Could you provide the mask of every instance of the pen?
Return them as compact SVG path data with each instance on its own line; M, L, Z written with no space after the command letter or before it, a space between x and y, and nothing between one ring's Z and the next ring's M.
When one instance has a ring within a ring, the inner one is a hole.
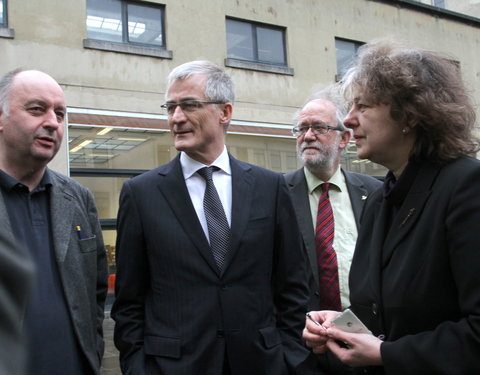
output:
M310 313L307 312L306 315L308 319L318 326L325 330L327 329L320 323L313 318Z
M83 238L83 237L82 233L81 228L80 226L76 226L76 230L79 241L80 240L84 239Z

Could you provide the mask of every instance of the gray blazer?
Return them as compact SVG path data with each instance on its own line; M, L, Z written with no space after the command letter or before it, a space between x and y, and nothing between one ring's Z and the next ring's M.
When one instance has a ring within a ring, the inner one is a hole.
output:
M308 189L303 168L285 174L285 179L289 188L303 239L304 245L312 271L313 279L310 283L310 294L309 311L319 309L320 298L318 289L319 281L317 266L317 258L313 226L311 220L311 213L308 195ZM342 169L342 173L344 174L356 223L359 228L364 206L370 193L376 190L381 186L381 182L376 178L366 175L346 171Z
M47 169L53 183L50 196L51 226L58 270L66 298L67 305L78 341L94 373L99 374L104 348L102 325L104 316L104 304L107 292L107 264L105 250L94 199L90 191L74 180L51 170ZM0 194L0 227L6 235L13 239L12 231L2 194ZM83 233L83 239L79 240L75 227L80 226Z

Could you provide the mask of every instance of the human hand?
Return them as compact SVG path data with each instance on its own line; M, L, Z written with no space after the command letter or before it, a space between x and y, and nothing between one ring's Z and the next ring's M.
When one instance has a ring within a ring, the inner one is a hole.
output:
M306 324L302 335L306 342L306 346L312 349L313 352L319 354L324 353L327 349L326 343L329 339L327 332L327 328L332 326L332 320L341 313L335 311L325 310L323 311L313 311L308 313L306 319Z
M353 367L364 366L378 366L383 364L381 356L380 348L382 341L373 335L368 333L348 333L334 327L332 327L327 329L325 333L330 339L326 341L325 346L340 359L343 363Z

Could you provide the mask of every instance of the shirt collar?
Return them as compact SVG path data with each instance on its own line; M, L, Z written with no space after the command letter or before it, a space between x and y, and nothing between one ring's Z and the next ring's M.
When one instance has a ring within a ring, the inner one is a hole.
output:
M7 191L11 190L18 186L26 186L19 181L2 170L0 168L0 186ZM39 190L43 190L48 187L52 186L52 181L50 175L50 173L47 168L39 184L34 190L35 191Z
M183 173L185 180L189 178L200 169L204 167L208 166L193 159L189 157L186 153L182 151L180 155L180 161L182 168ZM212 163L211 162L210 166L215 166L227 174L231 176L231 169L230 162L226 146L224 146L224 149L217 159Z
M397 180L394 175L390 170L385 178L383 186L383 194L385 199L390 202L394 205L399 207L403 202L411 187L417 175L420 168L420 165L412 161L410 161L402 173Z
M309 193L312 194L322 183L329 182L333 186L335 186L337 190L341 192L344 188L345 190L343 176L339 166L336 171L328 181L324 181L320 179L310 172L308 168L304 167L304 172L306 180Z

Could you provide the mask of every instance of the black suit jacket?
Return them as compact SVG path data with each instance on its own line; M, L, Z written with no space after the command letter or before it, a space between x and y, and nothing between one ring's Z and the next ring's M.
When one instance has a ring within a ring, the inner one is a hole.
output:
M381 351L384 367L368 369L375 373L402 374L480 374L480 248L478 236L480 225L480 160L464 157L443 166L423 163L403 203L390 227L386 226L388 211L381 190L372 195L366 207L350 272L350 285L352 308L362 321L377 335L383 334L386 338L381 347Z
M125 182L121 194L118 221L116 299L111 313L116 322L115 343L120 351L122 371L129 374L154 374L183 375L222 374L222 365L226 353L233 375L288 374L287 365L291 368L304 359L306 352L300 340L308 296L305 274L308 270L293 209L282 175L229 158L232 171L232 205L231 248L227 256L223 273L219 274L211 251L191 201L177 156L172 162Z
M303 243L308 257L311 270L312 279L310 281L310 286L309 311L318 310L320 305L319 284L315 238L311 216L308 188L303 168L286 174L285 178L289 188L303 240ZM344 174L357 228L360 226L360 222L365 204L371 193L376 190L381 186L381 182L377 179L370 176L342 170L343 175Z

